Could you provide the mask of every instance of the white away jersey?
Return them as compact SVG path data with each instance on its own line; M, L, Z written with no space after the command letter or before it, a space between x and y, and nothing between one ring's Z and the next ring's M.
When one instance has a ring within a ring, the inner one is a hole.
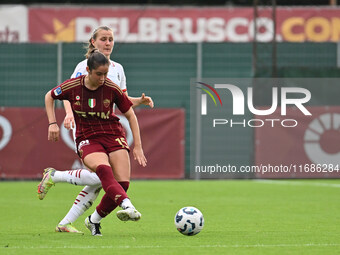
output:
M125 75L124 70L121 64L118 63L111 60L110 61L109 71L107 77L121 88L122 91L125 92L127 91L126 84L126 79ZM77 65L71 77L71 78L75 78L84 74L88 74L86 70L87 64L87 59L85 59Z

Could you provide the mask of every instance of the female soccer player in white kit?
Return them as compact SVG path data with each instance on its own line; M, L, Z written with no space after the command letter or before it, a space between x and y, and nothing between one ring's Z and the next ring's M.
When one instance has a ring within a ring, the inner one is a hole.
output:
M52 168L46 168L44 174L43 178L38 187L38 195L39 199L43 199L49 190L55 183L62 182L66 182L77 185L86 185L84 189L80 192L71 208L64 218L59 223L56 227L56 232L64 232L83 233L75 228L72 223L88 209L89 209L99 194L101 188L101 184L100 180L96 174L85 169L62 171L57 171ZM98 49L109 59L114 45L113 32L109 27L103 26L96 29L89 41L88 50L86 56L88 56L89 52L94 48ZM125 74L122 65L114 61L110 60L110 65L107 77L120 87L123 92L127 94ZM65 128L69 129L74 126L74 119L71 107L69 101L64 101L66 116L64 120L64 124ZM140 98L128 97L133 104L133 107L143 104L153 107L153 100L143 94ZM125 192L129 188L130 173L116 173L115 177L119 183L124 188ZM86 69L87 63L87 58L77 65L71 77L74 78L87 73ZM112 208L107 209L112 211Z

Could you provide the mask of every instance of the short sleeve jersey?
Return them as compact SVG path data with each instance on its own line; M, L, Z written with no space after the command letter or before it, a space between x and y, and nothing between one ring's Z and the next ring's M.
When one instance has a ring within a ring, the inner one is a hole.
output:
M85 85L85 74L76 78L69 79L60 85L51 90L51 94L52 98L62 100L68 100L71 104L76 124L76 138L81 140L103 134L119 135L124 134L123 127L119 122L119 118L112 112L113 104L116 104L120 111L124 113L128 111L132 105L131 101L127 97L119 87L108 78L105 80L104 84L95 90L88 89Z
M123 92L127 91L126 82L126 78L123 67L122 65L118 63L111 60L110 61L109 71L107 77L116 84L120 87ZM86 70L87 63L87 59L85 59L77 65L71 77L71 78L75 78L85 74L88 74Z

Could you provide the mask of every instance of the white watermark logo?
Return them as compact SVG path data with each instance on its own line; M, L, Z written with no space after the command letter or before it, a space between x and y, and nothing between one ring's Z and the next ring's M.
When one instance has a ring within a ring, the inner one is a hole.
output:
M273 114L278 109L279 103L279 95L280 97L280 116L287 116L287 106L294 106L301 111L302 115L309 116L313 115L307 110L304 104L308 103L311 98L311 93L308 89L297 87L280 87L282 88L274 87L272 88L271 99L271 106L266 109L256 109L254 104L253 95L253 88L249 87L247 89L247 93L246 98L243 92L238 86L231 84L215 84L212 86L206 83L198 82L203 87L197 87L206 93L201 93L201 116L209 115L208 114L207 94L214 101L216 107L218 101L214 98L217 97L222 107L221 92L229 94L231 93L232 97L232 114L235 116L240 116L245 115L245 102L246 100L249 112L258 116L267 116ZM227 124L231 126L239 125L253 127L262 127L267 123L274 127L277 122L283 127L294 127L298 124L296 120L292 119L255 119L236 121L232 119L217 118L213 120L213 127L220 125L225 125ZM294 93L295 98L290 96ZM218 89L219 93L215 90ZM299 98L296 98L298 94Z

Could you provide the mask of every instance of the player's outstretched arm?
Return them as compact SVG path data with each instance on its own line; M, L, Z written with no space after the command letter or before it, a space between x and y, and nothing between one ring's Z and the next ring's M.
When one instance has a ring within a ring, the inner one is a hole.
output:
M133 103L132 107L134 108L140 105L146 105L150 107L151 108L155 107L154 106L154 103L151 97L147 96L146 97L144 93L142 93L141 97L130 97L130 96L128 97L131 102Z
M48 91L45 96L45 106L49 124L48 129L48 140L53 141L58 141L59 139L59 128L57 124L55 113L54 102L54 100L51 95L51 91Z
M132 108L131 108L126 112L124 114L125 116L129 122L130 127L133 135L134 143L134 147L133 151L134 159L138 161L138 163L144 167L146 166L147 161L144 155L144 152L143 152L141 140L139 127L137 119L134 112Z

